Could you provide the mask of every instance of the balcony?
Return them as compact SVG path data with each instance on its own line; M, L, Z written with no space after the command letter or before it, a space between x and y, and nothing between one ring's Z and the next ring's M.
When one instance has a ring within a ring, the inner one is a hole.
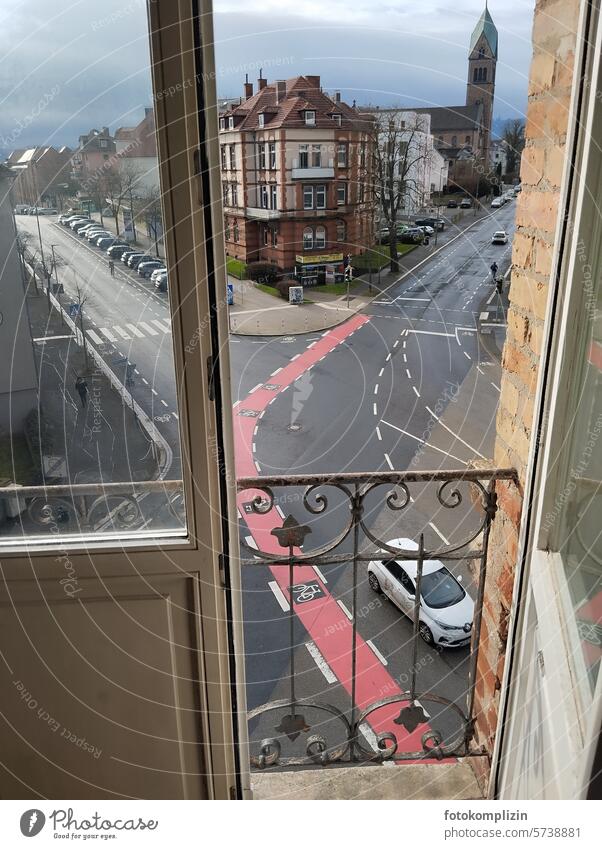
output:
M475 692L490 531L497 509L496 482L517 480L514 469L497 469L421 472L398 472L246 478L237 481L239 508L251 533L241 545L243 580L246 570L270 568L288 627L287 646L275 646L286 666L273 699L253 707L248 714L253 784L258 798L311 798L317 787L324 798L350 798L365 791L365 798L383 798L382 776L358 775L353 766L406 764L407 775L393 779L400 785L393 794L413 786L420 799L420 788L434 796L423 768L430 765L447 787L440 798L472 798L479 792L467 759L490 756L474 743ZM475 602L471 622L465 622L459 640L450 627L449 637L439 636L439 644L464 645L463 678L459 693L450 693L449 674L425 673L422 593L423 575L432 573L432 560L440 560L451 570L468 569L466 590ZM383 604L375 591L366 599L366 564L384 559L411 563L416 587L402 624L409 636L404 644L409 665L396 680L377 661L378 654L368 637L368 606ZM458 511L454 521L458 539L427 545L425 533L435 514L426 511ZM301 624L313 642L305 644L327 681L311 691L306 656L299 649L308 636L299 632ZM330 778L294 781L294 770L336 767ZM324 637L337 630L336 651L329 651ZM404 537L415 541L416 549L398 547ZM421 505L423 533L416 526L417 504Z
M282 215L281 210L275 209L252 207L247 207L245 210L246 217L249 218L264 221L269 221L279 219Z
M334 167L310 167L304 168L292 167L292 179L306 180L321 179L332 179L335 175Z

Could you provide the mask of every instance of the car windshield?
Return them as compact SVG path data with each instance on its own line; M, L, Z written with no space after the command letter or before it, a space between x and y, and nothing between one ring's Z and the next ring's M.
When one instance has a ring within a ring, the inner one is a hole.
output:
M446 567L443 567L436 571L422 576L421 585L421 594L424 601L430 608L438 609L452 606L461 601L465 597L465 592Z

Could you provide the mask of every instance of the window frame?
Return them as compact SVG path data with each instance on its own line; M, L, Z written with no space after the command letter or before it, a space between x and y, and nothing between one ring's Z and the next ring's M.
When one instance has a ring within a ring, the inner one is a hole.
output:
M306 126L316 126L316 110L304 110L304 122ZM310 115L314 117L310 119Z
M305 184L302 188L302 192L303 210L314 210L315 197L314 184ZM311 196L311 200L310 204L307 203L307 199Z
M326 249L327 241L327 231L325 225L319 225L315 227L314 236L314 245L316 250L322 249L322 250ZM317 237L319 233L322 238Z
M327 208L328 193L326 184L317 184L313 187L314 189L315 208L318 209L323 210ZM323 203L319 200L323 195Z
M337 144L337 167L346 169L348 166L348 143L344 141L338 141Z
M310 251L314 249L314 232L312 227L308 226L303 228L302 235L302 241L303 251ZM311 239L310 243L307 242Z
M348 201L348 186L347 182L343 181L339 181L337 184L336 193L337 205L338 207L347 205ZM343 199L341 199L341 190L343 193Z

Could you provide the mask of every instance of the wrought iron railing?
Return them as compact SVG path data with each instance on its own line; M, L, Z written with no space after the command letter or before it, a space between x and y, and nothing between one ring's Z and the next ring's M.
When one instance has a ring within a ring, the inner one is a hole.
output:
M485 754L474 745L475 689L490 531L497 509L496 482L517 480L513 469L473 469L461 471L409 472L246 478L237 481L239 508L251 531L251 545L242 542L242 571L266 564L280 577L279 584L288 620L288 671L284 677L285 697L261 704L248 712L250 727L261 726L261 737L251 741L251 762L255 768L342 764L346 762L413 761ZM358 658L363 642L358 630L358 586L365 577L359 565L382 559L384 554L399 562L414 561L416 572L416 585L412 612L411 663L405 679L410 685L384 697L379 692L358 698ZM421 587L424 565L429 560L464 561L474 564L474 617L466 632L470 641L467 678L462 703L434 690L420 690L418 655L421 621ZM347 667L343 672L346 704L336 706L320 697L299 694L294 623L301 612L298 575L309 566L315 567L315 586L321 590L312 610L317 618L328 593L322 580L328 565L351 570L352 588ZM378 537L369 520L377 512L376 501L385 501L382 507L395 525L388 539L408 537L406 516L424 488L434 488L438 507L444 511L465 506L473 527L458 541L427 548L424 534L416 534L417 550L401 549ZM424 704L438 706L455 717L455 732L446 735L433 728ZM327 518L334 525L329 541L311 548L312 524ZM295 509L282 510L282 504L296 503ZM311 728L308 715L319 717ZM326 731L337 736L329 740Z

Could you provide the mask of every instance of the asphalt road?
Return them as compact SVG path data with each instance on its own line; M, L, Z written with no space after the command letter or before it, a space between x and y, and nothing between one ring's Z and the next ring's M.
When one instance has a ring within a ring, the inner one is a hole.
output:
M252 428L236 444L238 474L293 474L391 469L459 469L491 455L493 425L499 389L499 353L504 324L486 337L479 319L495 297L489 268L494 258L503 272L510 260L510 246L491 246L491 233L498 228L513 232L514 204L508 204L490 218L478 221L464 234L443 244L433 258L390 287L348 326L333 331L281 338L232 337L231 344L235 432L237 420ZM88 338L110 361L125 357L137 366L134 395L175 449L169 477L180 476L176 397L167 299L118 263L111 279L105 256L50 219L39 219L46 251L53 242L56 254L67 264L58 274L68 294L74 296L79 283L87 299L84 310ZM305 607L294 606L294 658L297 674L297 697L317 697L344 711L349 707L350 611L353 585L350 563L311 572L323 596ZM249 708L289 695L289 650L288 579L281 567L245 566L244 596ZM412 662L411 623L389 602L374 594L367 585L365 566L359 566L357 606L361 659L359 669L364 703L407 689ZM425 535L425 544L432 548L464 538L475 526L476 517L467 497L456 511L443 507L431 487L412 489L413 501L401 516L382 509L385 490L371 504L367 520L382 538ZM277 526L288 512L311 527L310 549L329 542L345 520L346 504L332 492L327 512L308 518L296 498L277 493L277 507L260 527L240 502L241 538L261 547L268 521ZM419 691L434 691L460 704L466 692L468 650L463 649L441 652L420 643L416 663ZM459 729L452 710L422 701L429 720L417 730L436 726L448 740ZM340 739L340 723L314 708L306 709L305 723L331 740ZM391 727L392 716L380 714L363 725L366 746L375 746L374 734ZM251 723L254 743L275 733L274 713ZM471 588L473 576L468 564L448 564ZM36 219L20 216L17 223L37 240ZM302 754L303 734L293 742L285 738L287 754ZM419 748L419 738L408 732L403 745ZM242 419L242 408L249 408L256 418Z

